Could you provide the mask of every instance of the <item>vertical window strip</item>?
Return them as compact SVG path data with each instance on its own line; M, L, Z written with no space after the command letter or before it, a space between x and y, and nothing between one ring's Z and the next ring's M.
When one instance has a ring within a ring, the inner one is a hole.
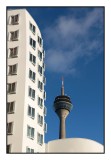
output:
M38 49L38 56L41 61L42 59L42 51L41 53Z
M36 99L35 98L35 90L32 90L32 98Z
M46 117L47 113L47 109L44 105L44 114Z
M26 153L34 153L34 149L27 147L26 148Z
M18 24L19 20L19 14L16 15L12 16L11 17L11 24L13 25Z
M29 78L34 81L35 81L35 76L36 78L35 73L36 72L33 72L30 68L29 70Z
M27 136L32 139L34 139L34 133L35 129L34 128L29 126L28 124L27 127Z
M34 40L30 37L30 44L35 51L36 48L36 41Z
M29 95L31 98L31 88L29 86Z
M41 76L42 74L42 68L39 64L38 67L38 71L40 74Z
M29 97L31 97L34 101L35 97L35 90L30 87L29 88L29 92L28 90L29 94L28 92Z
M15 41L18 40L19 34L19 30L17 30L13 32L10 32L10 39L11 41Z
M42 45L42 37L41 39L38 35L38 42L41 47Z
M44 86L46 83L46 78L47 77L43 76L43 80Z
M9 144L7 146L7 153L11 153L11 146L13 145Z
M29 25L29 27L33 34L34 33L35 35L36 30L35 26L30 22Z
M11 102L8 102L7 105L7 113L14 113L15 109L15 101Z
M28 106L28 115L32 118L34 119L35 117L35 108L32 108L29 104Z
M39 97L38 98L38 104L40 107L41 109L43 106L43 99Z
M12 58L16 58L18 55L18 47L14 47L16 48L9 48L9 57Z
M16 81L15 83L7 84L7 91L9 94L17 92L16 91Z
M40 90L41 92L43 89L43 83L38 80L38 87Z
M32 108L32 112L31 115L33 119L35 116L35 110L36 109Z
M44 100L46 100L46 92L44 90L43 98L44 96Z
M10 65L8 66L9 72L8 73L9 75L13 75L17 74L17 70L18 64L13 64L15 65Z
M28 124L27 127L27 136L32 139L34 139L34 128L29 126Z
M36 64L36 58L37 57L33 56L33 63Z
M28 147L26 147L26 153L30 153L30 148Z
M32 62L35 66L36 62L36 57L35 56L30 53L32 52L29 52L29 58L30 62Z
M42 145L43 143L43 135L39 133L37 133L37 140L38 144Z
M39 113L38 116L38 124L42 126L43 124L43 115L42 117Z
M13 134L13 122L9 122L8 124L7 122L7 133L9 134Z
M47 124L48 123L44 122L44 130L46 134L47 132Z

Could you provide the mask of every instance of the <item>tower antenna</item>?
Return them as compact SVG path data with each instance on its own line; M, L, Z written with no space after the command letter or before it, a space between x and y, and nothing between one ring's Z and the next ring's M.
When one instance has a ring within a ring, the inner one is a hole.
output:
M61 91L61 95L64 95L64 79L62 75L62 86Z
M64 86L64 79L62 75L62 86Z

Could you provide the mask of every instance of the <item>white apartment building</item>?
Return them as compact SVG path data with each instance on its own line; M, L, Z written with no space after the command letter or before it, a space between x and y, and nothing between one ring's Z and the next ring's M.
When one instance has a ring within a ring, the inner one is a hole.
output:
M47 131L47 125L45 121L46 112L47 112L44 102L46 99L46 93L44 89L44 85L46 84L46 79L44 75L45 69L44 59L45 57L45 52L43 48L43 40L39 29L36 23L29 13L24 9L18 9L16 10L8 10L7 13L7 153L11 152L12 153L24 153L29 152L33 153L45 152L45 144L44 140L45 138L45 134Z

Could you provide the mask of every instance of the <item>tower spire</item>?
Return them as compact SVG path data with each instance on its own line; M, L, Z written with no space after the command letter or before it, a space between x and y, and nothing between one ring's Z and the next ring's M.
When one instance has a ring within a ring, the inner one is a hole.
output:
M61 91L61 95L64 95L64 79L62 75L62 84Z

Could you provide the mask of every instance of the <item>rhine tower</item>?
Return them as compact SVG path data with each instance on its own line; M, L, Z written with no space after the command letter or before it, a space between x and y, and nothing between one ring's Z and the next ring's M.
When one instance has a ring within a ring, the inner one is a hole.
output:
M59 135L59 139L67 138L66 137L65 122L66 118L70 112L73 106L69 96L66 96L64 93L64 81L62 77L62 84L61 91L61 95L57 96L54 101L54 109L60 120L60 124Z

